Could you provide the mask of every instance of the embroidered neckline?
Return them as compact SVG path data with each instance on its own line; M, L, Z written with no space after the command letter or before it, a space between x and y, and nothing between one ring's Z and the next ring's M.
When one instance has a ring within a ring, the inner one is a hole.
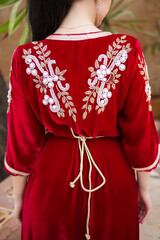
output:
M98 32L90 32L82 33L66 34L62 34L54 33L48 36L46 39L53 40L71 40L75 41L80 40L85 40L99 38L106 36L112 35L112 33L110 32L100 31L96 31Z

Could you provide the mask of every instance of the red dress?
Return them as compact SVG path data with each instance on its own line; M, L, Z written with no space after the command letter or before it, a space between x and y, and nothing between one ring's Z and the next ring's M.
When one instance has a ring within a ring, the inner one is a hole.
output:
M159 139L154 121L151 103L151 89L146 65L139 41L132 36L120 34L111 34L101 31L87 34L53 34L41 41L29 43L17 48L13 55L10 82L10 88L8 94L8 137L4 164L7 172L13 175L20 175L29 176L24 195L22 214L22 240L81 240L85 239L100 240L139 240L138 201L138 193L134 170L141 171L150 171L157 166L159 159Z

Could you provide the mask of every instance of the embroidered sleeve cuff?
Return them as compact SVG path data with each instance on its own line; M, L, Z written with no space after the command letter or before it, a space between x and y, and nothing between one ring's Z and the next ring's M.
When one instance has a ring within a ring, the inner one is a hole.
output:
M18 176L16 175L23 176L29 176L30 174L31 173L22 172L12 168L12 167L9 166L6 160L6 158L4 158L4 165L6 172L14 176Z
M154 163L149 166L142 168L135 168L131 167L136 171L150 171L157 167L158 162L159 164L160 158L160 144L158 144L158 153L156 158L154 162Z

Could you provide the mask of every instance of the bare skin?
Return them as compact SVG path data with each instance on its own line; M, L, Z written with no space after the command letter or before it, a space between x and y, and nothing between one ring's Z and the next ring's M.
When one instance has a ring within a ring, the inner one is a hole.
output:
M21 222L22 215L22 211L23 197L26 185L28 178L29 177L23 176L12 176L12 180L14 193L14 211L13 213L16 218L18 218Z
M59 27L55 32L56 33L83 33L92 31L96 31L101 30L98 28L107 14L110 8L111 2L111 0L74 0L74 1L67 15L64 19ZM97 3L99 3L99 25L97 25ZM68 29L63 29L63 27L67 28Z
M152 204L150 194L150 172L137 172L137 182L139 197L138 205L139 211L139 223L143 224L144 222L148 217L150 213L152 206Z
M56 33L66 34L67 33L81 33L99 31L97 23L97 3L100 2L100 10L99 15L100 25L108 12L111 4L111 0L75 0L70 10L60 26L55 32ZM139 223L143 223L147 218L149 216L152 205L150 195L150 172L137 172L137 182L139 197ZM22 176L12 176L14 191L15 198L14 205L14 214L17 218L21 220L22 207L23 201L23 197L28 177Z

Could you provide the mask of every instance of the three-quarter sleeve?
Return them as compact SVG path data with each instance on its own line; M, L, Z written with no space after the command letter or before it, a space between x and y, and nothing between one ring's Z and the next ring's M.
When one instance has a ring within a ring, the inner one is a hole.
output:
M24 91L22 83L23 79L23 75L21 70L20 59L20 55L17 47L13 55L10 73L10 77L8 95L7 123L7 140L6 151L4 161L4 165L6 172L12 175L19 175L26 176L32 173L35 161L40 151L44 141L45 133L45 128L40 122L37 118L32 109L25 95L25 91Z
M149 84L149 79L147 66L145 60L140 44L138 40L136 40L135 48L132 55L128 77L129 85L128 90L122 111L118 115L118 126L121 132L122 136L122 145L125 156L132 168L137 171L150 171L157 167L157 165L160 159L160 149L159 138L157 130L155 125L153 113L151 103L151 88Z

